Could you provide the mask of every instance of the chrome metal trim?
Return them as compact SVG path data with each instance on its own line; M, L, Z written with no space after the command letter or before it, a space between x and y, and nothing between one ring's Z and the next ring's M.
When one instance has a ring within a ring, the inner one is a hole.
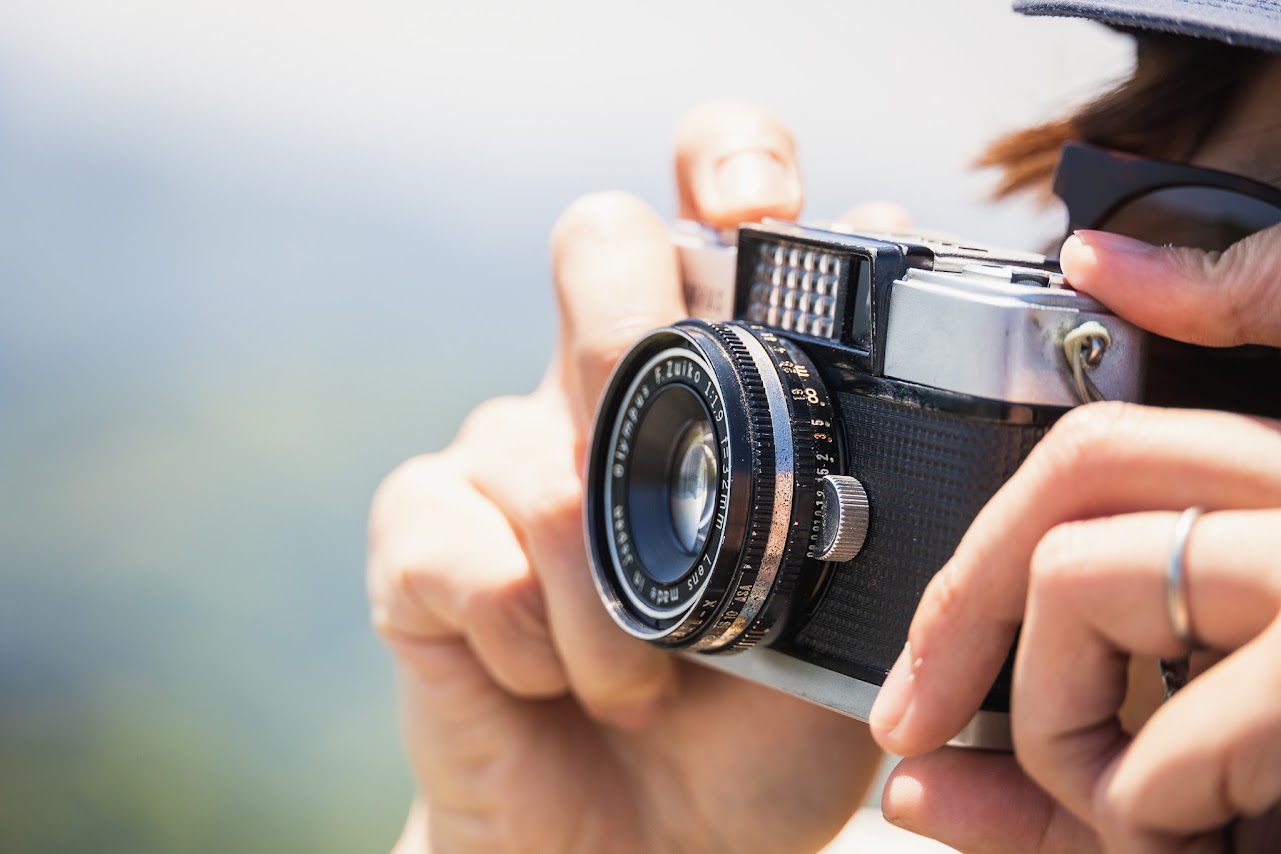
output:
M767 351L756 337L742 327L732 326L727 329L736 336L747 350L755 365L765 391L770 414L775 454L775 489L770 527L765 547L753 586L733 623L723 631L706 635L690 647L693 651L713 649L733 641L746 632L764 605L772 588L785 551L788 527L791 521L794 487L794 459L790 410L782 383Z
M980 710L957 735L947 742L948 746L1013 752L1013 746L1008 713Z
M1094 299L1070 289L1023 284L1010 280L1020 272L1016 268L970 266L959 272L912 270L892 285L884 346L884 376L984 398L1022 404L1070 407L1080 403L1063 351L1063 337L1083 323L1094 320L1108 329L1113 343L1100 365L1091 372L1091 378L1106 399L1136 401L1141 394L1146 337L1141 330L1111 313Z
M773 688L863 721L867 720L880 686L838 673L766 647L756 647L740 654L723 656L692 654L687 657L699 664ZM980 711L947 745L958 747L1006 751L1012 750L1008 713Z
M672 347L660 352L650 359L636 373L624 396L612 429L608 458L613 461L624 418L629 408L628 403L654 366L665 359L679 356L688 358L702 367L712 384L716 383L715 375L709 364L699 353L686 348ZM673 619L690 610L706 590L712 576L710 571L697 592L688 596L675 608L661 611L643 603L623 576L614 536L607 537L611 559L611 571L615 573L626 596L639 611L656 619ZM654 632L638 628L632 619L623 620L615 619L629 634L648 640L662 638L679 628L679 623L664 631ZM596 582L603 601L610 603L611 613L627 614L625 609L613 605L612 600L618 598L603 588L601 581ZM606 474L604 488L605 508L613 507L613 478ZM717 482L720 483L722 473L718 472ZM721 394L718 384L717 395Z

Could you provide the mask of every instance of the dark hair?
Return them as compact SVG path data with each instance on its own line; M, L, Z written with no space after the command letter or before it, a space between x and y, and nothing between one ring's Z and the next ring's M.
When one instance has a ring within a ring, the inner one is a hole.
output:
M1156 159L1186 161L1192 157L1235 104L1267 55L1260 52L1188 37L1145 33L1136 35L1136 65L1130 78L1068 117L1006 135L988 146L975 165L1002 170L994 196L1000 198L1027 191L1049 201L1052 175L1062 143L1075 140ZM1281 351L1270 348L1238 347L1219 352L1154 336L1149 345L1148 379L1143 396L1147 403L1159 406L1195 406L1281 417L1281 398L1267 391L1281 385Z
M1244 84L1267 57L1264 53L1197 38L1144 32L1136 35L1136 61L1131 77L1068 117L1011 133L992 142L977 160L975 166L1000 169L1002 174L994 194L998 199L1022 192L1032 192L1048 200L1050 181L1061 144L1076 140L1156 159L1183 161L1189 160L1240 95Z

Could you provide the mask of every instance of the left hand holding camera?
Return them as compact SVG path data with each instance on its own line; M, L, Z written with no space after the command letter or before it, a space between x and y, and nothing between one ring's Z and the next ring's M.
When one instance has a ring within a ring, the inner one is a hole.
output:
M686 316L676 256L665 220L635 198L612 192L578 200L560 219L553 240L553 269L561 316L560 346L541 386L531 396L493 400L476 409L448 449L406 462L385 480L371 510L368 578L374 622L396 657L405 741L420 795L397 851L812 851L838 832L869 786L880 755L860 723L766 688L670 657L616 630L592 586L583 540L581 462L591 415L615 360L641 332ZM683 215L718 225L761 216L793 217L801 205L801 189L790 137L775 120L746 105L719 105L694 113L679 133L677 171Z
M1099 849L1133 851L1220 850L1217 828L1237 815L1260 815L1281 799L1281 586L1281 423L1237 415L1096 403L1066 415L986 508L924 594L902 656L887 679L872 714L873 733L884 748L907 756L886 788L883 807L890 819L965 850L1076 851ZM1281 225L1241 241L1222 254L1153 246L1110 234L1083 232L1067 240L1060 259L1068 280L1130 321L1161 335L1206 345L1281 344ZM1129 656L1175 657L1187 651L1174 624L1184 603L1191 620L1185 636L1223 658L1167 702L1131 737L1119 723ZM1022 624L1011 705L1017 762L1006 756L935 750L974 714ZM1179 515L1194 506L1205 514Z

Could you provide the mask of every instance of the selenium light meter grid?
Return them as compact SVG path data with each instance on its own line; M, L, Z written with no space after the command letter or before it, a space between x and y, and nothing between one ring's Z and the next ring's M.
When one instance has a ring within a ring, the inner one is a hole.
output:
M755 248L756 259L752 267L746 311L749 320L789 332L794 332L831 340L838 332L835 322L838 296L848 278L849 260L840 255L785 241L761 241Z

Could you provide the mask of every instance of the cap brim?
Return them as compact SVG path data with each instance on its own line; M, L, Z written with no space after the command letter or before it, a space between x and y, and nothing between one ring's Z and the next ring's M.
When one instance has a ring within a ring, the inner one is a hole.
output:
M1194 3L1183 0L1014 0L1014 11L1031 15L1087 18L1122 27L1154 30L1216 40L1235 46L1281 52L1281 5L1263 0L1198 0Z

